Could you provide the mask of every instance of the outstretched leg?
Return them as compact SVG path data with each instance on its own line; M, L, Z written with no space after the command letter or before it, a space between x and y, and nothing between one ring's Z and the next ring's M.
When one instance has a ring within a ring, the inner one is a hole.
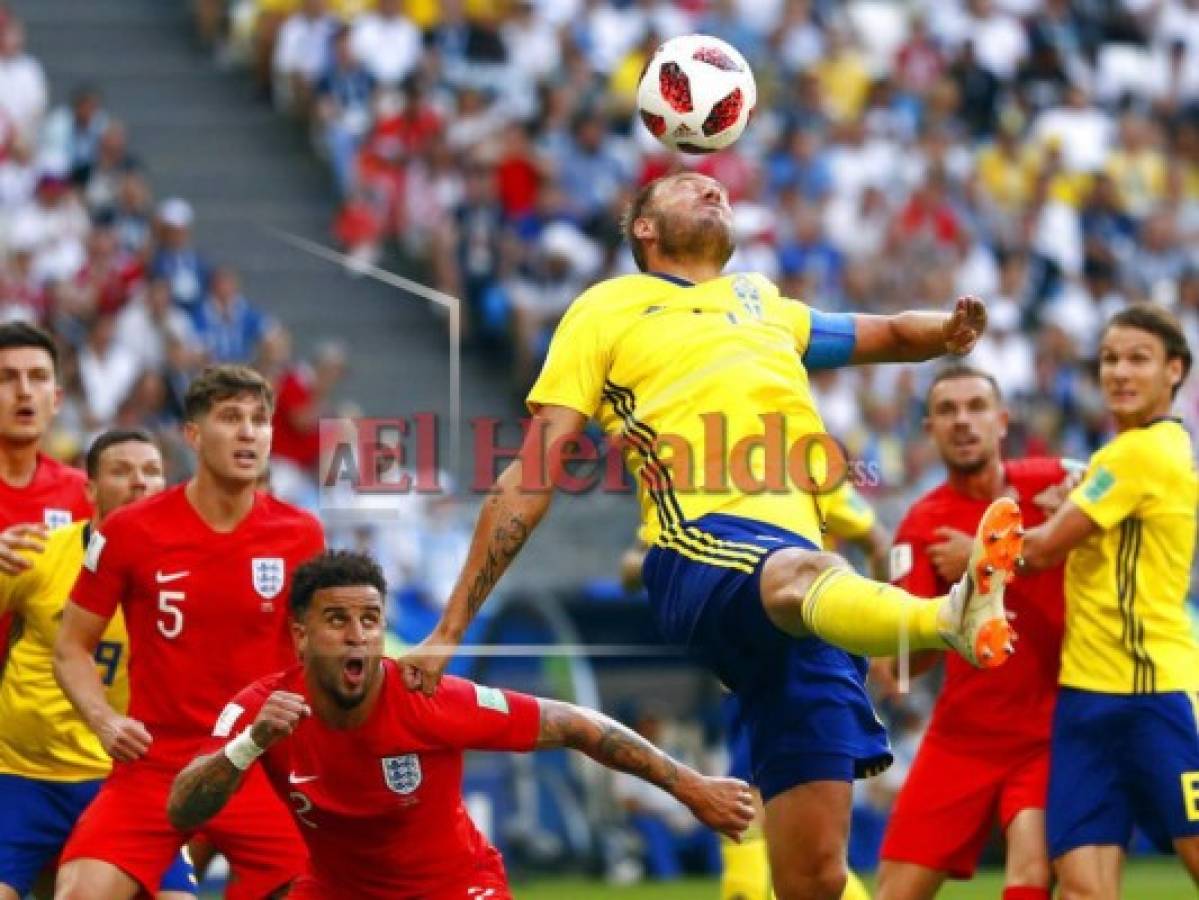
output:
M761 598L767 615L778 628L796 637L815 635L850 652L871 656L894 655L899 652L932 649L955 649L974 665L988 667L1002 664L1010 653L1010 632L1003 606L1003 588L1012 574L1021 549L1022 525L1018 506L1008 498L995 501L982 516L966 574L947 596L931 601L918 598L897 587L858 575L837 555L791 547L777 551L766 560L760 579Z

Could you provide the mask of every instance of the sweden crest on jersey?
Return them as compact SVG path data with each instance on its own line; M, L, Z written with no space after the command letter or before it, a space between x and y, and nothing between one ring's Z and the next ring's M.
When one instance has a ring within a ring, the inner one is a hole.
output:
M422 774L418 754L411 753L397 756L383 757L381 761L385 782L390 790L398 794L405 795L411 794L421 784Z
M732 289L748 315L758 320L762 320L763 314L760 292L752 280L743 275L738 275L733 279Z

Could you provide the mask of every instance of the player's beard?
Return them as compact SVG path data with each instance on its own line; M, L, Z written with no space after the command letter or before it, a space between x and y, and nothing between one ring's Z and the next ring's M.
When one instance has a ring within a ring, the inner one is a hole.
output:
M992 461L992 457L985 454L977 458L958 463L952 463L946 462L946 468L956 475L963 476L968 476L976 474L989 466Z
M698 215L674 215L657 213L658 249L663 256L675 260L694 260L713 261L723 268L733 254L735 247L733 235L730 226L723 218L708 214Z

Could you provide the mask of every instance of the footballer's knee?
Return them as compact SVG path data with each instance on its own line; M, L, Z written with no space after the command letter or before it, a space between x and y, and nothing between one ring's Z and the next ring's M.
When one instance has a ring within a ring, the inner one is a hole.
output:
M139 884L116 866L90 859L71 860L59 868L56 874L54 900L131 900L139 893Z
M773 870L772 877L775 896L780 900L840 900L847 884L848 872L842 857L824 853L815 859L805 860L795 859L793 863Z
M1058 873L1058 900L1114 900L1118 895L1118 891L1111 891L1102 882L1101 878L1085 876L1080 873Z
M768 557L760 575L760 592L766 613L776 625L790 632L801 624L801 612L805 597L814 581L824 572L833 568L844 568L848 565L844 559L836 554L822 551L813 551L790 547L775 552Z

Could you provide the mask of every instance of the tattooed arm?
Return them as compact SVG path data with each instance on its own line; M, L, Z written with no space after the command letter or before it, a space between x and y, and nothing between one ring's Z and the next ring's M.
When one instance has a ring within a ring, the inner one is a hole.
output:
M754 816L753 797L748 785L736 779L707 777L676 761L634 732L597 711L559 701L540 699L540 727L536 749L565 747L580 751L608 768L632 774L665 790L687 806L699 821L737 841Z
M462 636L496 584L549 508L552 498L556 461L565 443L582 432L587 419L575 410L559 406L544 406L535 415L518 456L501 474L481 508L466 561L453 588L441 620L428 638L402 659L406 684L431 696Z
M180 772L173 783L168 802L167 814L172 826L181 831L191 831L201 826L220 811L241 785L245 772L236 768L223 750L197 757Z
M250 729L214 753L197 757L182 770L173 782L168 801L167 816L172 825L182 832L196 829L218 813L238 789L248 768L261 753L280 740L290 735L310 710L303 696L276 690L263 705ZM241 750L231 749L239 744Z

